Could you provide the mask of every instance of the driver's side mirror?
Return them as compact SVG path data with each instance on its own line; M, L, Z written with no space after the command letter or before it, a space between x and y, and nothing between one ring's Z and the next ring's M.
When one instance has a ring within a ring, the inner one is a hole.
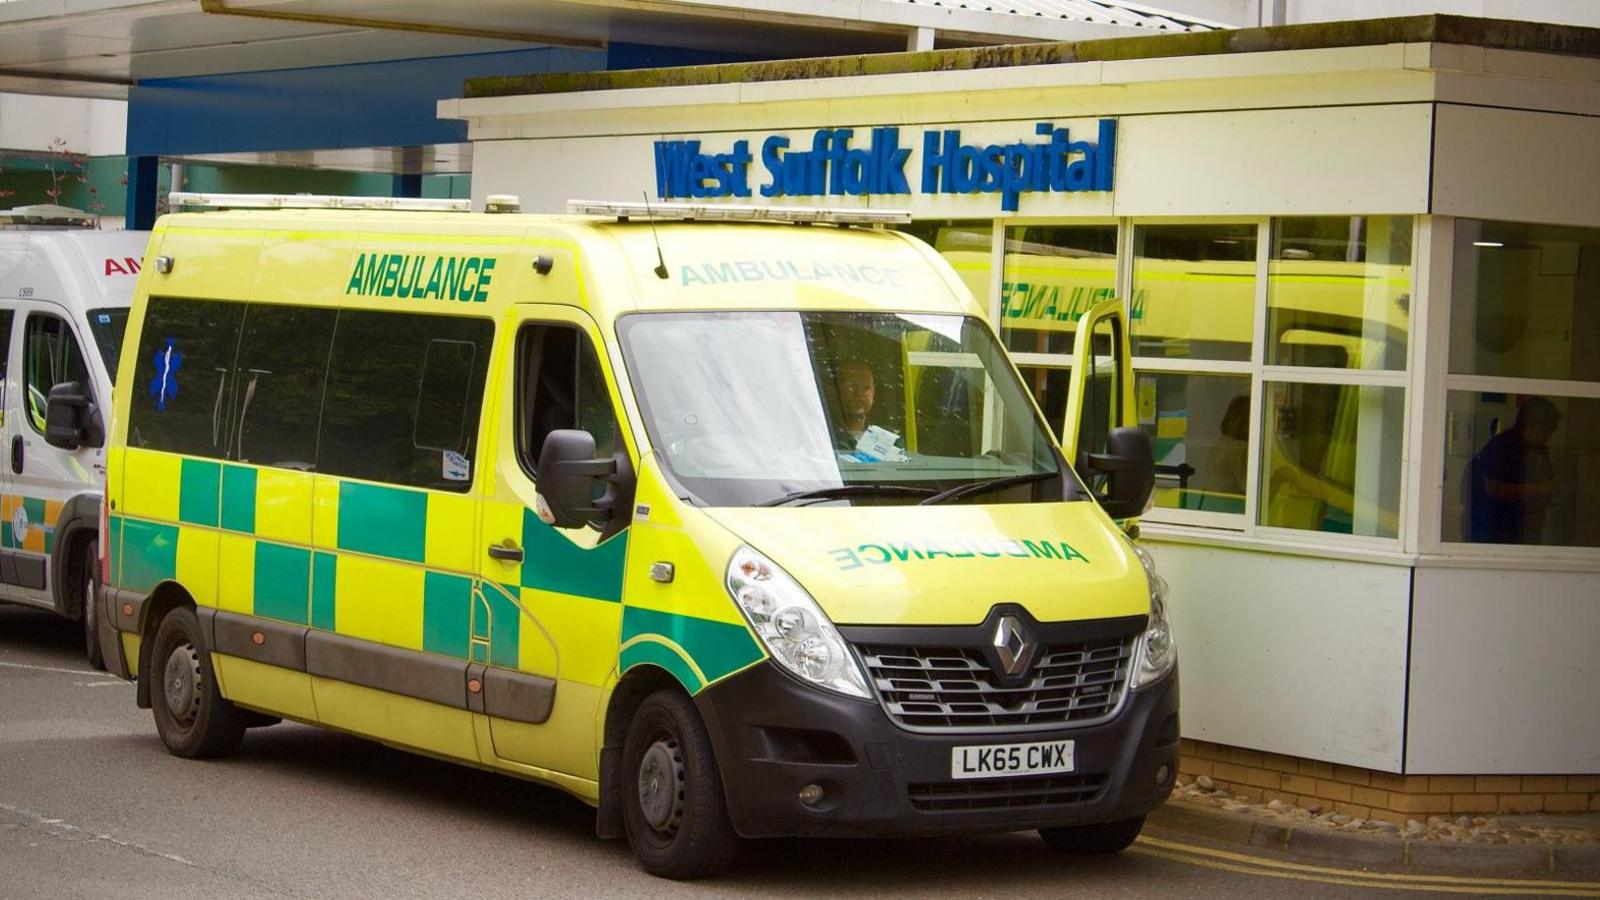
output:
M608 536L628 521L634 489L633 473L624 450L610 457L597 458L594 436L587 431L575 429L558 429L550 432L545 439L537 464L538 491L556 527L571 528L596 523ZM604 491L597 491L597 482L604 482Z
M47 401L45 439L52 446L67 450L76 450L82 447L101 447L104 443L104 426L98 409L89 393L77 382L64 382L51 388Z
M1107 452L1102 454L1088 454L1088 468L1107 474L1106 489L1100 500L1102 506L1113 519L1125 519L1137 517L1143 513L1153 491L1155 472L1152 446L1148 434L1138 427L1120 427L1112 429L1107 439Z

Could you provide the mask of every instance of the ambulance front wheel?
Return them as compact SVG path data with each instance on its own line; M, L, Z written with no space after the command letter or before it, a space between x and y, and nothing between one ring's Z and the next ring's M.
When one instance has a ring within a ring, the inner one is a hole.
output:
M201 631L194 611L186 606L170 610L158 626L151 656L152 704L157 731L169 751L182 758L206 758L226 755L237 748L245 730L245 719L240 710L220 694L211 660L201 637Z
M630 845L645 870L657 876L678 879L706 877L724 870L737 854L739 842L727 813L724 793L707 732L691 700L681 692L664 688L647 697L634 715L625 741L621 778L624 830Z
M1121 852L1133 843L1141 831L1145 821L1144 815L1129 819L1094 825L1046 828L1039 829L1040 836L1051 847L1059 851L1075 855L1113 855Z

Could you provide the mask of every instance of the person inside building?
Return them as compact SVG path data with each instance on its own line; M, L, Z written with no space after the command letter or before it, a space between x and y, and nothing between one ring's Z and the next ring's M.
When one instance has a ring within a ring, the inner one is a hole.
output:
M1468 534L1473 543L1541 543L1547 510L1558 487L1548 445L1560 421L1562 413L1550 399L1532 396L1520 404L1513 426L1492 436L1470 461L1465 482L1468 493L1466 512Z

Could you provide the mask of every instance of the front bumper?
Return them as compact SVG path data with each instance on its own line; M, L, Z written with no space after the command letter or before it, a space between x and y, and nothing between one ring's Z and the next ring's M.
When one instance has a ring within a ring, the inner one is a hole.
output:
M695 699L710 732L734 827L744 837L813 836L891 836L1016 830L1118 821L1146 814L1166 800L1178 768L1178 683L1176 670L1155 684L1130 693L1115 717L1099 725L1047 731L915 733L896 726L877 702L852 699L806 686L767 661L702 691ZM1037 775L954 781L950 776L952 747L1064 740L1075 741L1075 769L1071 776ZM799 802L800 789L812 783L823 787L823 799L811 806Z

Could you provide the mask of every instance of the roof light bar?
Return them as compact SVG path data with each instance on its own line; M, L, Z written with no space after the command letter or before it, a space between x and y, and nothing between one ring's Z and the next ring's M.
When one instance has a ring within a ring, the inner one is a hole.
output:
M52 204L33 204L0 211L0 226L23 226L92 227L96 224L96 216L78 209Z
M470 212L471 206L470 199L450 199L344 196L333 195L173 192L168 195L169 205L175 209L183 207L207 207L217 209L313 209L422 211L441 212Z
M857 209L719 204L625 201L617 202L603 201L569 200L568 213L660 220L751 221L869 225L905 224L913 221L909 210Z

